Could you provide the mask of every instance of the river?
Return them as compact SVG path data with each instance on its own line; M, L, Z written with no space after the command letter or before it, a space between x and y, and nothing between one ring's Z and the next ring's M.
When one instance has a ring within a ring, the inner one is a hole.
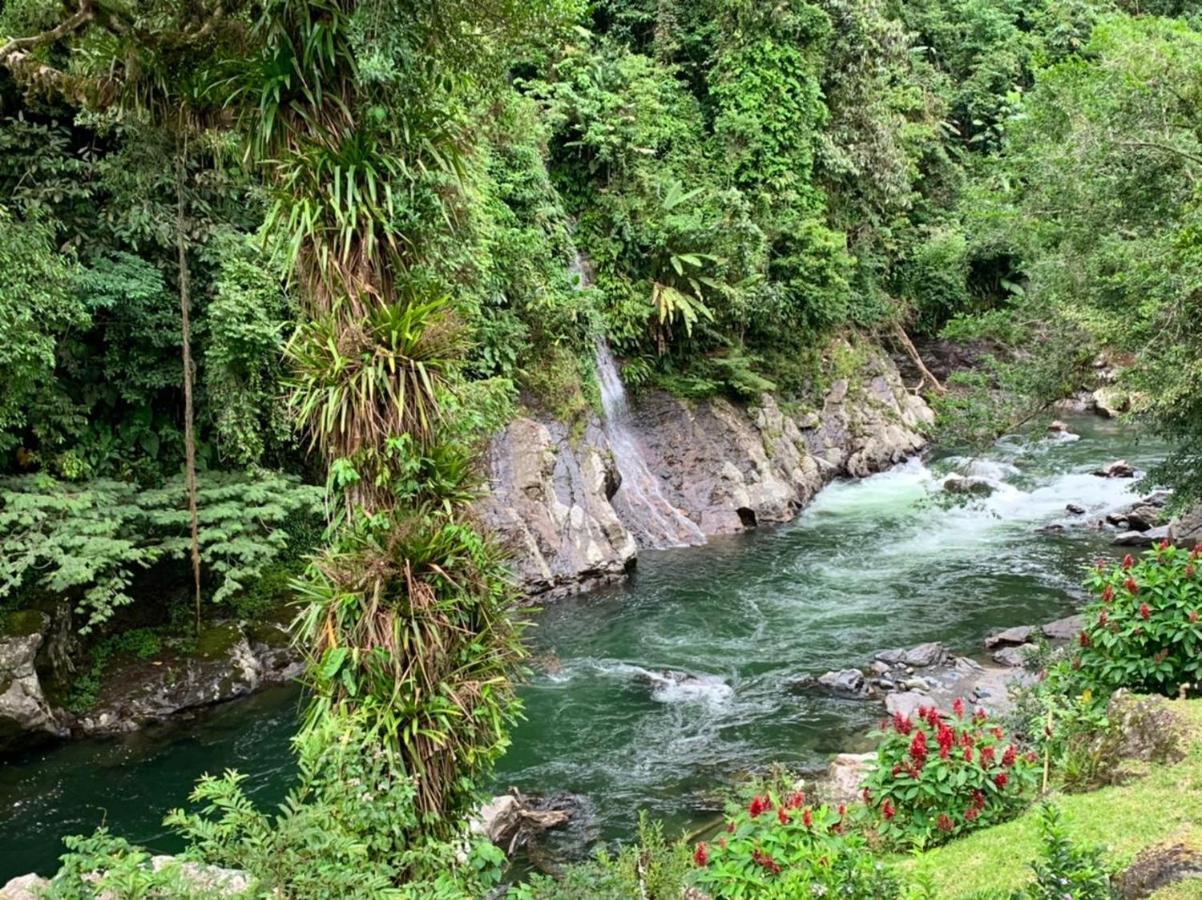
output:
M1004 438L973 468L1000 484L994 495L969 507L946 509L931 500L943 473L963 460L913 461L865 480L832 484L790 525L711 541L704 546L644 553L630 582L554 604L538 616L530 637L540 666L522 692L526 712L498 774L498 785L587 796L593 816L566 838L571 844L629 836L640 809L681 828L708 814L717 789L742 773L778 761L801 767L819 767L831 753L859 746L880 712L873 704L789 693L788 684L802 674L861 664L876 650L941 639L957 652L976 653L986 633L1001 627L1047 621L1069 613L1081 595L1078 584L1087 564L1109 551L1109 536L1074 527L1056 535L1036 532L1040 526L1092 519L1135 498L1130 481L1100 479L1089 473L1101 464L1123 456L1142 467L1161 458L1164 449L1105 419L1082 417L1069 420L1080 440ZM294 771L287 750L299 700L295 690L282 689L222 707L196 720L114 739L76 742L33 752L0 767L0 882L17 873L54 870L61 837L107 823L114 833L167 852L178 848L159 824L165 811L182 803L199 774L233 767L248 774L251 791L265 804L279 802ZM639 674L665 668L718 677L701 690L651 689ZM1087 507L1088 516L1076 519L1065 512L1067 502Z

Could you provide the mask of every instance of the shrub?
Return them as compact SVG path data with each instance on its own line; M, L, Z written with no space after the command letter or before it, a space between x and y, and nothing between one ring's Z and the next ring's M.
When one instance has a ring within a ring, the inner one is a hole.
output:
M1102 859L1103 849L1099 847L1078 847L1068 837L1058 808L1050 803L1042 807L1040 815L1040 828L1042 840L1041 857L1031 863L1035 876L1034 883L1028 888L1016 894L1013 900L1109 900L1117 895L1110 885L1110 879Z
M866 781L864 796L871 820L882 839L891 846L926 846L941 843L957 835L1008 819L1025 807L1036 785L1036 754L1020 752L1001 726L989 720L984 710L978 710L970 717L965 715L963 701L956 700L950 719L933 708L920 708L917 720L896 713L879 734L881 739L876 766Z
M683 841L666 842L660 824L650 822L643 813L639 820L637 841L611 854L600 848L593 860L568 866L556 877L535 874L526 884L515 886L506 896L512 900L628 900L633 897L641 897L647 900L679 900L690 869L688 848Z
M1136 559L1129 553L1119 565L1109 566L1100 560L1086 582L1094 598L1085 611L1086 625L1079 636L1080 652L1076 663L1093 686L1104 693L1123 687L1139 692L1172 695L1202 680L1202 579L1198 572L1198 560L1202 553L1202 545L1189 553L1165 542Z
M853 830L844 805L833 811L825 805L811 806L802 792L771 790L753 797L747 806L732 810L723 833L714 841L698 843L694 852L696 886L714 898L754 897L759 898L792 898L806 896L834 896L867 900L886 900L900 896L900 885L893 873L873 857L864 837Z

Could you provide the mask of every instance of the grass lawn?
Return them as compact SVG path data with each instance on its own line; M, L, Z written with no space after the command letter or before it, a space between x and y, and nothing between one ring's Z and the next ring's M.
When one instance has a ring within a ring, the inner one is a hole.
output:
M1125 869L1140 852L1152 846L1182 844L1202 853L1202 700L1173 701L1170 707L1184 717L1190 729L1185 760L1173 765L1142 767L1143 774L1122 785L1080 794L1058 794L1053 798L1062 811L1069 835L1077 842L1106 845L1107 858L1115 872ZM1022 887L1032 875L1027 863L1039 854L1038 809L1032 808L1017 820L983 830L932 851L929 855L941 898L967 898L982 892L1007 892ZM1173 885L1154 894L1156 900L1202 899L1202 879Z

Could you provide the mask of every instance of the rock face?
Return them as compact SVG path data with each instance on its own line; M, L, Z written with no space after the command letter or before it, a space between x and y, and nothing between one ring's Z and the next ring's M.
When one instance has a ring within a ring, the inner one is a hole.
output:
M71 723L75 732L91 735L127 732L186 711L197 709L240 697L266 686L290 681L300 673L301 665L283 626L261 623L246 629L233 621L211 626L201 633L195 652L186 654L168 650L152 659L132 661L107 679L94 707Z
M25 611L0 617L0 750L9 749L20 743L28 743L32 736L56 737L65 734L65 730L47 701L36 668L36 662L50 624L49 617L38 611Z
M788 522L827 483L840 475L865 476L903 460L926 445L921 432L934 416L924 402L907 390L889 359L873 355L853 380L839 378L826 393L819 411L787 412L768 394L748 408L718 397L692 402L663 393L650 393L633 413L628 422L649 469L660 477L659 494L706 535L734 534L759 525ZM639 550L629 522L623 521L622 504L612 502L620 484L614 453L599 420L574 437L559 423L518 418L491 443L488 459L491 493L479 506L482 520L510 546L519 588L534 601L575 592L624 577Z
M1192 547L1202 542L1202 507L1198 507L1184 513L1173 519L1168 528L1167 538L1176 545L1183 547Z

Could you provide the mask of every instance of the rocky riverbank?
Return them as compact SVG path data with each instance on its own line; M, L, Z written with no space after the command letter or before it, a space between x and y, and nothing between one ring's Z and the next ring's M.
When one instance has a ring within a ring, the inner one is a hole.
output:
M925 447L924 429L934 420L927 403L907 389L893 363L884 355L869 354L854 376L834 380L817 409L789 409L767 394L746 408L722 398L690 401L656 391L643 398L629 418L629 430L650 471L658 477L657 494L672 507L680 545L696 543L695 530L707 536L736 533L760 525L788 522L825 485L839 476L860 477L888 468ZM514 420L490 446L488 462L492 493L481 505L482 517L512 548L516 575L524 593L534 601L582 591L623 577L637 557L640 548L610 434L600 416L589 422L582 435L573 435L562 423L526 416Z

